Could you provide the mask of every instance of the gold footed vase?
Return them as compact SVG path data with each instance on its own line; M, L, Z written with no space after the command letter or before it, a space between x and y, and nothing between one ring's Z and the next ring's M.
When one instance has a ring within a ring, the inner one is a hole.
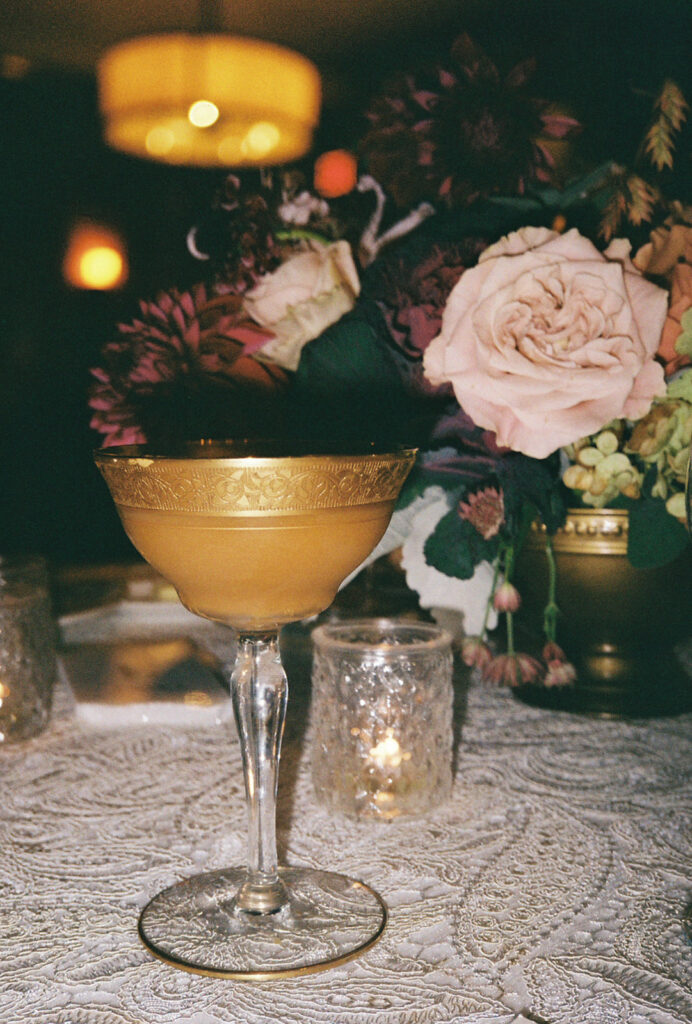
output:
M692 637L692 553L689 547L676 561L656 569L635 569L627 559L628 514L625 510L570 510L565 524L553 538L557 572L557 603L561 612L558 627L558 641L577 670L577 682L569 687L524 686L514 691L520 699L535 706L614 717L648 717L677 714L692 709L692 639L686 667L677 649ZM544 533L536 523L516 564L515 580L524 604L516 617L516 647L538 653L542 646L542 617L549 583Z

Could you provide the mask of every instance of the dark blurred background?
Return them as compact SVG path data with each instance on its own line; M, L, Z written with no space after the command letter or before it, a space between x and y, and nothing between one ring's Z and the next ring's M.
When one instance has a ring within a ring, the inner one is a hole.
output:
M5 0L0 16L2 58L0 84L1 235L0 378L0 553L34 549L61 565L120 560L132 554L90 457L99 438L90 430L87 404L88 372L120 320L133 317L137 298L152 296L158 288L190 282L201 272L184 245L187 231L206 211L225 173L166 167L109 152L102 142L93 68L99 51L118 38L146 31L194 27L195 5L130 0L117 4L101 0ZM443 0L293 1L268 0L252 5L222 5L223 27L294 46L316 62L324 78L324 108L311 159L333 147L351 147L363 130L363 110L392 71L447 52L452 38L466 29L503 68L531 55L537 59L535 93L560 102L585 125L580 147L589 161L631 161L653 100L665 76L674 78L691 97L692 6L688 0L661 3L614 0L532 2ZM126 286L118 292L81 291L65 284L61 269L66 242L75 221L87 217L113 225L127 240L130 273Z

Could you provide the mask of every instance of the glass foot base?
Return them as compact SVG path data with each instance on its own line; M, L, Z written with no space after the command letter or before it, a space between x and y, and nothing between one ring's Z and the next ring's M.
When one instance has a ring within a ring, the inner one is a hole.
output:
M266 915L250 914L235 907L235 895L245 879L245 869L231 868L198 875L170 887L152 899L140 915L139 932L144 945L158 958L180 969L211 976L251 980L291 977L320 971L349 961L370 948L381 936L387 920L387 909L379 895L363 883L337 873L299 868L280 868L279 873L289 893L289 902L276 913Z

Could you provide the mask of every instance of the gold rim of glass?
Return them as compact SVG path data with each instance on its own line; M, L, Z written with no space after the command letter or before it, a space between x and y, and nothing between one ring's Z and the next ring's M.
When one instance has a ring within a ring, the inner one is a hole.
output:
M376 445L351 451L346 446L264 441L210 441L187 444L158 454L147 445L130 445L96 450L94 457L117 505L125 507L221 515L239 515L307 511L360 505L395 500L416 456L416 448L377 449Z
M158 450L147 443L109 446L95 449L94 458L137 459L152 459L164 461L198 458L207 461L218 459L223 461L252 459L260 461L281 459L328 458L370 458L397 457L418 451L414 446L399 444L383 444L376 442L317 442L300 439L246 438L202 438L194 441L185 441L168 448Z

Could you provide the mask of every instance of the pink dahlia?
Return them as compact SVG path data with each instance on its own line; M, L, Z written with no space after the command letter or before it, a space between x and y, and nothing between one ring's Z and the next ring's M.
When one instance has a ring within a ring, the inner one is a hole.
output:
M549 641L543 646L542 657L547 667L543 682L546 687L558 687L571 685L576 681L577 673L573 664L568 661L565 653L560 646L553 641Z
M521 597L518 590L512 583L505 581L500 586L495 592L493 596L493 605L496 611L503 613L514 613L518 611L521 605Z
M547 687L561 687L573 685L577 677L577 673L574 665L569 662L556 660L548 663L546 672L542 683Z
M101 365L91 370L94 380L89 400L93 412L91 427L104 435L103 446L149 441L168 442L180 437L216 434L232 423L234 406L243 392L273 390L285 382L286 374L277 366L258 362L251 354L274 336L248 320L241 310L241 300L234 296L212 296L201 283L188 292L169 291L161 293L154 302L140 302L140 316L119 328L119 337L105 346Z

